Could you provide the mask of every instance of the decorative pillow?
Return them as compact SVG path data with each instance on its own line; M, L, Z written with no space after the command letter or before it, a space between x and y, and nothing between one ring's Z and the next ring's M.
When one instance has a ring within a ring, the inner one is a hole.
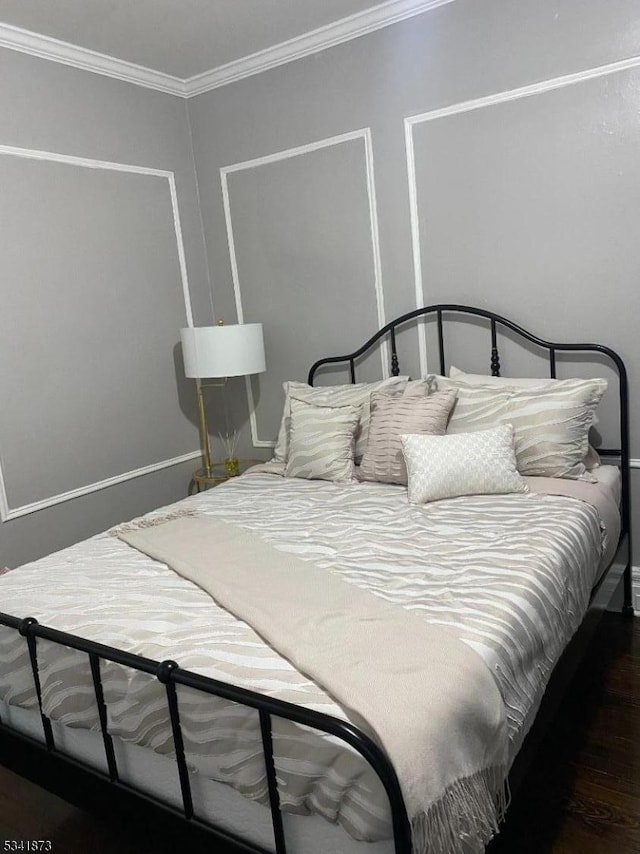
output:
M402 393L404 396L417 395L429 395L434 389L434 376L430 375L425 378L414 380L409 380L406 385Z
M449 372L450 379L464 382L469 385L488 385L496 387L531 388L539 388L552 385L558 382L563 382L565 381L552 378L544 378L527 377L523 378L497 377L490 375L469 374L451 365Z
M408 498L411 503L422 503L465 495L517 493L529 492L524 478L517 472L514 445L514 432L510 423L497 427L472 433L438 436L422 434L402 435L401 440L408 471Z
M449 379L464 382L468 385L483 385L503 388L510 387L521 389L541 388L550 387L567 381L554 378L522 378L496 377L488 375L469 374L451 365L449 372ZM600 465L600 458L595 448L590 443L583 461L587 471L591 471ZM594 428L598 423L598 415L594 413L592 424ZM431 380L437 380L432 375Z
M407 485L407 472L402 452L401 433L424 433L441 435L445 433L448 418L455 401L456 391L451 389L426 396L415 394L391 395L376 391L372 396L368 444L359 469L358 475L361 480Z
M393 377L374 383L368 383L313 387L305 383L292 381L283 383L286 397L282 419L272 462L286 462L288 458L290 419L290 395L300 400L322 406L362 406L361 418L356 435L355 457L359 462L366 446L370 416L370 396L373 391L384 389L402 392L407 384L408 376Z
M459 381L437 377L437 388L456 388L457 398L446 432L453 434L472 431L511 422L514 429L516 455L519 473L532 476L563 477L593 481L584 464L588 449L588 436L595 410L608 385L605 379L557 381L553 386L522 389L469 385Z
M361 406L320 406L290 397L290 419L289 454L284 473L285 477L292 477L338 481L351 481L354 477L354 438L361 414Z

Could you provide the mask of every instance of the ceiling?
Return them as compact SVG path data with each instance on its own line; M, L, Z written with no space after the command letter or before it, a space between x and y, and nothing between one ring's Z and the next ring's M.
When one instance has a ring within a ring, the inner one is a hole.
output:
M0 0L0 23L32 32L184 80L255 54L377 7L399 7L407 3L375 0Z

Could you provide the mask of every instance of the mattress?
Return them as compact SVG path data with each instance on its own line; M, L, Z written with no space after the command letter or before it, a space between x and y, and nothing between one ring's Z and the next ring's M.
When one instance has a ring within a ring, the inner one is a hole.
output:
M154 513L150 517L188 510L197 514L214 514L255 532L278 549L292 552L403 608L415 610L431 622L448 626L480 655L493 674L505 701L512 752L514 756L534 716L555 662L582 619L595 580L618 533L589 500L542 494L467 497L419 507L408 505L405 488L378 484L347 485L291 479L255 472ZM106 533L0 577L2 609L16 616L34 616L44 624L158 660L172 657L185 668L346 719L346 714L327 694L264 644L249 627L215 605L207 594L166 568ZM275 757L283 809L298 815L316 814L341 827L357 840L378 842L390 836L387 801L376 778L352 750L337 740L283 721L275 722ZM193 773L224 784L250 799L265 804L267 797L256 719L248 710L183 689L179 695L187 758ZM149 748L159 755L171 756L173 747L160 686L147 676L106 663L102 668L110 731L126 745ZM45 711L55 720L82 731L99 727L86 657L38 642ZM27 710L36 706L24 640L5 628L0 631L0 700Z

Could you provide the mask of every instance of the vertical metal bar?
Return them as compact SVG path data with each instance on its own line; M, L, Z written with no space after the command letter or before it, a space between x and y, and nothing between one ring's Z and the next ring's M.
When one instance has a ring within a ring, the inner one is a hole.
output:
M444 341L442 314L442 310L437 310L437 323L438 337L439 351L440 373L443 377L445 374L445 364Z
M269 797L276 850L276 854L286 854L286 846L282 820L273 753L273 746L271 720L271 714L259 708L259 714L267 778Z
M550 346L549 351L550 373L550 377L554 379L556 378L556 352L554 348Z
M500 359L497 344L497 327L495 319L491 318L491 359L490 363L491 371L491 375L498 377L500 376Z
M395 328L391 327L390 332L391 354L391 372L392 376L397 377L399 374L399 363L397 353L395 332Z
M623 578L623 589L624 595L622 613L626 616L634 617L635 613L633 602L633 580L631 558L631 544L630 534L627 535L628 549L628 562L625 568Z
M36 638L30 631L31 627L37 625L37 619L29 617L21 621L19 628L19 633L26 638L39 708L43 729L46 746L49 752L53 751L55 747L51 723L43 711L41 685L38 671Z
M108 731L107 718L107 712L100 672L100 665L98 656L94 653L89 653L89 658L100 723L109 775L111 781L115 783L119 779L116 759L113 745L113 741Z
M178 664L174 661L168 660L160 663L157 669L157 677L160 682L165 684L175 750L183 803L183 810L186 819L191 819L193 815L193 806L188 769L186 763L184 751L184 744L181 730L176 689L172 671L178 669Z
M355 384L356 381L355 376L355 366L354 359L350 359L349 363L350 365L350 372L351 384Z
M622 498L621 506L622 514L622 529L627 533L628 558L624 573L624 599L622 613L626 616L634 617L632 567L633 563L631 525L631 496L630 473L630 437L628 391L628 379L626 367L618 357L617 363L619 378L619 390L621 437L621 464Z

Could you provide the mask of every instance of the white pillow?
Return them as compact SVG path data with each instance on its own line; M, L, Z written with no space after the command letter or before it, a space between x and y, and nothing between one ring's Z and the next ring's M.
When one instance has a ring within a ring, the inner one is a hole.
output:
M366 447L370 417L370 399L372 392L381 389L390 392L402 392L407 384L408 376L387 378L378 382L314 387L305 383L293 381L283 383L286 397L279 432L272 462L287 463L289 448L289 433L291 412L290 395L309 403L324 406L362 406L361 417L356 433L355 459L359 462Z
M454 435L404 434L401 438L408 475L408 498L411 503L421 504L432 501L465 495L519 493L529 492L524 478L517 471L512 424L505 424L491 429Z
M355 478L354 459L354 437L361 413L361 407L349 406L319 406L291 397L290 404L291 414L290 419L289 454L284 473L285 477L291 477L349 482Z

